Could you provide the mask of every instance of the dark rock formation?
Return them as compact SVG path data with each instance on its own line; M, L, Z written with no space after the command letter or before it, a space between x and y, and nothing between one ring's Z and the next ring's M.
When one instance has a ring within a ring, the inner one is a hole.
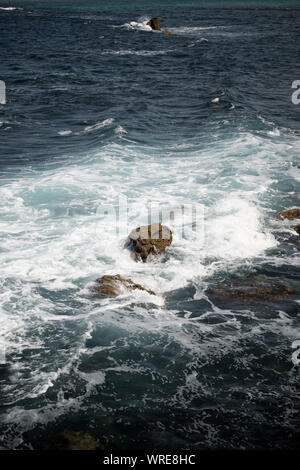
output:
M114 297L120 294L120 288L123 287L129 290L136 290L136 289L145 291L152 295L157 295L153 291L145 288L139 284L136 283L129 279L124 278L118 274L116 275L105 275L95 281L100 285L95 288L95 292L102 297Z
M75 431L65 430L57 435L48 445L49 450L53 449L58 450L95 450L100 448L99 444L97 440L93 436L88 433L81 431Z
M153 18L147 22L147 25L151 27L154 30L160 31L166 34L172 34L169 31L165 30L161 30L160 21L160 19L158 18Z
M172 242L172 233L169 228L158 223L153 224L139 227L135 229L130 233L126 243L125 247L131 250L136 261L142 260L144 262L156 255L162 253Z
M300 224L299 224L295 226L294 225L293 230L295 230L300 236Z
M295 219L300 219L300 208L292 208L294 209L290 209L280 212L278 215L279 218L292 220Z
M282 281L264 276L253 276L243 279L235 279L229 284L225 284L219 287L214 288L210 288L207 290L208 296L219 301L238 300L244 302L265 300L268 301L281 299L293 293L292 289L289 285Z
M153 18L147 22L147 25L151 27L154 31L155 30L161 31L160 23L160 19L156 17L154 18Z

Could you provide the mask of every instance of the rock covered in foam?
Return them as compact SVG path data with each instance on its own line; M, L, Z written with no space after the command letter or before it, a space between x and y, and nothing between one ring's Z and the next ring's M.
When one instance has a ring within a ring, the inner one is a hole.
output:
M161 254L172 242L173 236L171 230L166 226L162 225L159 223L155 223L146 226L142 226L132 230L126 242L125 247L131 250L136 261L141 261L145 262L157 255Z
M130 279L124 278L118 274L116 275L105 275L98 279L96 281L98 285L95 289L95 291L99 296L104 297L115 297L121 293L122 288L125 288L127 290L138 290L145 291L152 295L157 295L153 291L146 288L134 282Z

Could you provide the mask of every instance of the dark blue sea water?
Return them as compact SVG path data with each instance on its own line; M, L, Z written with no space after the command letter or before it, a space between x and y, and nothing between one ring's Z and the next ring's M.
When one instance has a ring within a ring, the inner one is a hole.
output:
M0 1L0 79L6 84L6 104L0 105L0 308L1 354L0 377L0 441L3 449L45 448L63 430L83 431L97 437L106 448L237 449L299 449L300 399L298 350L300 335L299 302L300 283L299 239L290 222L275 218L277 211L299 206L300 105L292 104L293 80L300 80L299 1L237 2L205 1ZM238 303L233 299L221 304L209 297L207 289L257 274L289 283L294 295L269 302ZM148 264L134 262L123 247L127 231L148 222L150 208L156 219L160 216L173 229L174 241L163 258ZM125 292L113 299L96 299L90 293L95 279L103 275L119 273L157 292L156 296L141 291ZM171 36L149 30L146 24L150 17L158 15ZM128 206L128 222L123 218L115 231L115 216L120 210L120 195ZM202 216L200 228L183 218L199 206Z

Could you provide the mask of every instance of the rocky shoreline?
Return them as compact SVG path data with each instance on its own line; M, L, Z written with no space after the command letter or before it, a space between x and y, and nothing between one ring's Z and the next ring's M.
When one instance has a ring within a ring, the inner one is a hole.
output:
M279 300L285 297L292 295L293 289L287 284L275 279L264 276L250 276L235 280L230 283L208 288L207 293L210 298L217 301L230 299L234 302L238 300L244 302L249 302L265 300ZM128 250L131 257L134 261L144 263L159 259L168 247L172 244L173 238L173 233L168 227L159 223L152 224L138 227L131 231L125 243L124 248ZM126 291L131 291L138 290L146 292L151 295L157 295L153 291L132 280L117 274L115 275L104 275L96 280L97 285L93 289L95 295L102 298L109 297L115 297ZM276 218L280 220L287 220L292 221L300 218L300 208L292 208L280 212L276 214ZM300 224L290 226L300 236Z

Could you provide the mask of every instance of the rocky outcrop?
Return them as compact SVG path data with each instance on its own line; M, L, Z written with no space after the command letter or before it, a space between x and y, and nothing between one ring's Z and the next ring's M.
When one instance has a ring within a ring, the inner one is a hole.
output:
M154 224L139 227L135 229L130 233L125 245L132 253L135 260L145 262L164 251L170 244L171 246L173 236L171 231L168 227L155 222Z
M96 450L100 448L98 440L94 437L88 433L81 431L77 431L65 430L53 438L46 446L47 449L52 450Z
M147 25L151 27L154 31L155 30L161 31L160 23L160 19L156 17L151 19L147 22Z
M281 212L277 214L277 218L282 219L292 220L296 219L300 219L300 208L293 208ZM300 235L300 224L297 224L297 225L290 227L295 231Z
M299 224L295 226L293 226L293 230L295 230L300 236L300 224Z
M290 209L280 212L278 215L278 217L282 219L286 219L291 220L296 219L300 219L300 208L292 208L294 209Z
M121 292L123 287L127 290L136 290L136 289L144 291L152 295L157 295L153 291L145 288L139 284L136 283L129 279L124 278L118 274L116 275L105 275L98 279L96 281L98 285L95 289L95 293L102 297L114 297L118 296Z
M225 284L219 287L211 288L207 289L208 296L212 298L212 300L226 301L231 300L238 300L244 302L267 300L265 301L278 300L292 294L293 292L292 288L286 283L276 279L263 276L252 276L244 279L235 279L229 284Z
M160 31L166 34L171 34L170 32L166 30L162 30L160 24L160 19L155 17L156 18L153 18L147 22L147 25L151 27L153 30Z

